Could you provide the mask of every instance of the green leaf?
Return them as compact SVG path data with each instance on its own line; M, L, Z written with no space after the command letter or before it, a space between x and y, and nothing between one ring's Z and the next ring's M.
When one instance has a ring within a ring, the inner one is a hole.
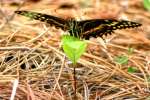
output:
M131 73L135 73L137 70L137 68L131 66L128 68L128 72Z
M130 48L129 46L128 51L129 56L130 55L134 52L134 48Z
M62 40L63 40L63 49L68 58L75 64L77 61L85 51L86 49L87 43L83 41L82 41L77 38L70 36L64 36Z
M115 61L119 64L127 64L128 62L128 57L123 55L119 56L118 56L113 60Z
M63 35L62 40L63 44L65 44L67 42L75 41L79 41L81 40L77 38L69 35Z
M150 0L143 0L143 2L144 8L150 11Z
M150 76L148 76L147 79L150 84Z

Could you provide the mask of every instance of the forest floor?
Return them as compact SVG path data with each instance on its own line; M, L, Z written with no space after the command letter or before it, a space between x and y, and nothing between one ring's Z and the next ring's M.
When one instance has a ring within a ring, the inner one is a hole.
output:
M105 41L99 37L86 40L88 44L86 51L78 61L76 68L76 100L150 100L150 27L150 13L145 9L141 0L87 0L63 0L27 0L26 2L23 0L0 0L0 72L0 100L50 100L75 100L74 94L75 88L74 89L73 65L62 50L61 43L61 37L65 32L54 27L51 27L46 23L31 19L15 14L14 11L19 10L24 10L44 13L66 19L70 18L75 18L76 20L95 19L115 19L119 20L124 19L143 24L142 26L137 28L131 29L117 30L111 35L104 37Z

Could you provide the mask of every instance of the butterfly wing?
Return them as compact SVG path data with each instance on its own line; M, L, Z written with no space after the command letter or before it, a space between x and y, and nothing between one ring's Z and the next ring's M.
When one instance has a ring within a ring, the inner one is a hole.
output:
M62 28L60 29L65 30L67 29L66 20L64 20L64 19L49 15L45 14L37 13L38 12L24 11L15 11L15 13L28 17L32 19L39 20L43 22L45 22L51 25L52 27L52 25L58 28Z
M83 28L82 31L85 32L89 30L100 26L100 25L109 24L110 24L116 20L112 20L98 19L93 19L89 20L85 20L77 22L80 23L78 25Z
M26 16L27 17L37 20L39 20L47 23L51 25L53 25L57 28L60 28L65 31L69 31L72 36L80 37L82 38L89 39L91 37L95 37L99 36L102 37L104 35L110 34L115 30L119 29L132 28L136 27L141 26L141 24L134 22L122 20L120 21L112 19L96 19L80 21L73 20L73 21L68 20L64 20L64 19L49 15L45 14L38 13L29 11L15 11L15 13Z
M140 24L135 22L122 20L118 21L114 19L108 19L110 20L106 19L94 19L92 20L86 20L78 22L80 24L78 24L81 28L82 26L82 37L88 39L91 37L95 37L99 36L102 37L104 35L110 34L114 32L112 31L119 29L132 28L137 27L142 25Z

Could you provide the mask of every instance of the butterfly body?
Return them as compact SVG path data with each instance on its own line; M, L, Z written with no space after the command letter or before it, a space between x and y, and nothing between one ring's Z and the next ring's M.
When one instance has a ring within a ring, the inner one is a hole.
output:
M134 22L130 21L122 20L119 21L114 19L93 19L89 20L77 21L74 19L64 19L60 18L50 15L35 12L25 11L15 11L15 13L31 18L37 20L41 20L39 21L45 22L52 26L55 26L56 28L60 28L65 31L67 31L69 32L71 36L73 36L81 38L89 39L91 37L98 37L98 36L102 37L104 35L110 34L114 32L114 30L120 29L133 28L141 26L141 24L139 23Z

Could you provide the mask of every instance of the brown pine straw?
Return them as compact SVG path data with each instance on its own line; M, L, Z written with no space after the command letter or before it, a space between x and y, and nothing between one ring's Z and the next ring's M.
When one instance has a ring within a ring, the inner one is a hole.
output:
M115 3L110 3L110 0L102 0L99 2L96 0L90 4L94 6L83 5L85 6L81 8L80 3L87 1L82 0L82 2L77 0L72 3L76 5L76 9L56 9L60 7L58 7L63 1L59 0L54 2L55 3L50 4L48 0L41 0L35 4L25 3L21 9L26 9L39 12L43 11L43 13L59 16L65 17L70 15L77 16L78 12L82 10L82 18L88 19L89 18L109 18L109 16L118 18L124 14L129 20L137 21L143 24L142 28L127 30L121 30L115 31L115 33L109 36L105 37L105 41L99 38L92 38L86 41L88 45L86 52L79 60L77 64L76 70L77 86L77 99L80 100L149 100L150 96L150 46L149 29L150 23L149 19L150 15L147 11L142 8L141 4L142 0L129 1L127 9L122 8L120 0ZM12 97L15 100L73 100L74 94L74 89L73 82L74 84L73 73L73 65L63 52L61 45L61 33L66 33L59 29L55 29L54 27L50 27L46 24L38 21L32 20L28 20L28 18L16 15L5 25L6 20L5 16L13 15L13 11L17 9L17 7L11 7L5 0L2 6L1 5L0 11L6 11L5 15L1 15L0 18L1 29L0 32L0 100L8 100ZM122 65L115 62L114 58L121 55L124 55L128 57L128 64L124 64ZM127 69L131 66L137 69L137 71L133 73L129 73ZM134 51L129 55L129 47L134 48ZM14 85L15 79L18 84ZM98 2L99 6L94 2ZM107 7L111 7L108 11ZM66 2L71 3L71 0ZM41 8L40 10L39 5Z

